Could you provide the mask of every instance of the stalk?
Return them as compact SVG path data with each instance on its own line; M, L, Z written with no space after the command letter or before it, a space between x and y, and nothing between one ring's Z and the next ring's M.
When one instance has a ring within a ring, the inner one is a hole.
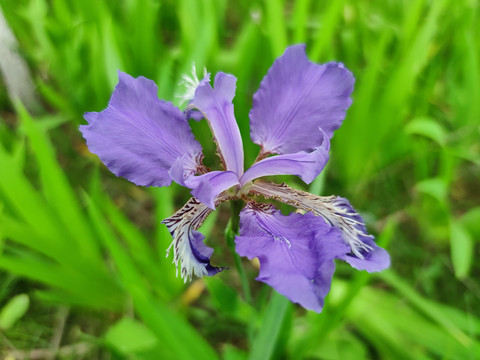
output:
M231 217L226 229L225 235L227 244L231 251L234 258L236 268L240 277L242 288L246 302L250 304L252 303L252 298L249 285L248 279L243 265L240 256L236 253L235 248L235 236L239 234L239 214L243 206L243 202L240 200L232 200L231 203L231 208L232 212Z

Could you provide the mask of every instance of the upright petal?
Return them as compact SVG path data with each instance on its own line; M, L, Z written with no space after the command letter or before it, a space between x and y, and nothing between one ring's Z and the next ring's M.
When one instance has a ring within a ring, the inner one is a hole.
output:
M313 151L308 153L303 151L291 154L277 155L266 158L253 165L245 172L240 181L242 186L252 180L263 176L280 175L295 175L300 177L307 184L311 182L318 176L325 166L329 158L328 149L329 151L329 141L325 136L323 144Z
M322 65L315 64L309 61L305 53L305 45L297 45L287 48L283 56L276 60L261 83L259 89L253 97L253 105L250 115L251 137L254 142L262 147L262 152L283 154L303 151L310 152L317 148L322 142L323 135L318 129L322 129L328 138L332 137L334 130L340 126L351 103L350 95L353 90L354 77L341 63L329 63Z
M86 113L85 118L89 124L80 127L89 149L93 153L97 154L102 161L115 175L124 177L138 185L147 186L165 186L170 184L172 179L168 172L177 159L183 158L184 168L194 174L202 156L200 144L196 141L182 112L171 104L157 99L157 87L154 82L143 77L135 78L119 71L119 82L114 91L107 108L101 112L95 113Z
M195 276L200 277L207 275L211 276L224 269L215 267L210 264L210 258L213 252L212 248L206 246L203 242L205 236L196 230L200 227L206 218L212 211L210 208L199 202L195 198L191 198L185 205L172 216L162 221L167 227L173 238L172 243L167 251L167 256L173 246L174 255L173 262L176 265L178 277L178 267L180 264L181 272L181 276L185 282Z
M324 219L325 223L330 225L339 230L342 235L344 242L348 245L350 250L341 258L357 269L370 272L382 270L390 266L390 259L388 253L383 249L377 246L373 240L373 236L368 234L362 218L351 206L347 199L334 196L324 197L318 196L302 191L291 188L284 184L279 185L277 184L257 181L251 186L250 191L268 198L274 199L312 213L315 215Z
M342 256L348 252L348 248L342 240L338 231L324 223L322 220L310 213L304 215L293 213L287 216L283 215L270 204L249 203L242 211L240 215L240 235L235 238L237 253L250 259L258 257L260 264L260 272L257 280L267 283L277 291L305 308L320 312L324 303L324 298L330 290L331 281L335 267L334 259Z
M234 111L232 101L235 95L236 83L236 77L223 73L218 73L215 78L213 89L209 83L204 83L199 86L196 91L192 106L201 111L209 123L218 146L218 151L225 166L225 170L234 172L239 176L243 175L244 158L242 141L240 132L234 116Z

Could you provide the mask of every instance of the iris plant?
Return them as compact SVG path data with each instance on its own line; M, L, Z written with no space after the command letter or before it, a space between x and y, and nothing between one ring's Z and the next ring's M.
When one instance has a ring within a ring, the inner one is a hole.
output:
M260 272L257 280L267 283L292 301L314 311L321 311L335 268L334 259L344 260L357 270L378 271L389 266L390 260L387 252L375 244L372 236L367 233L363 220L346 199L334 196L320 197L288 186L264 181L262 177L273 175L297 175L306 183L312 182L324 168L329 156L330 139L341 124L350 105L354 81L352 74L340 63L314 64L307 59L304 45L291 46L274 62L253 98L253 106L249 114L251 140L262 148L253 166L245 171L242 139L234 115L233 100L236 87L236 77L220 72L215 76L213 88L208 74L200 81L195 77L189 80L191 90L186 98L189 102L185 111L157 98L157 87L154 82L143 77L135 78L119 71L119 80L106 110L84 114L88 124L80 127L89 147L113 173L141 186L168 186L173 181L190 189L193 197L176 213L163 221L173 237L174 262L185 280L215 274L223 269L212 265L209 261L214 250L203 243L204 235L197 231L205 219L220 203L230 200L243 200L246 204L240 214L240 228L235 243L237 253L250 259L257 257L260 263ZM211 171L202 164L202 148L192 133L188 122L189 118L206 119L214 136L223 171ZM285 215L263 199L272 199L296 207L300 211Z

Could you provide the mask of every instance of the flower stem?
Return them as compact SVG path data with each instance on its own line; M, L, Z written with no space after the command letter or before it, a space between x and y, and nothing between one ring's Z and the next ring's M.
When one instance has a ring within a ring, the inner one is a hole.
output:
M243 205L243 202L239 200L235 200L231 202L231 206L232 212L230 220L227 226L225 235L227 243L231 251L234 258L236 268L239 274L244 295L247 303L252 304L252 299L249 284L240 256L236 253L235 248L235 237L239 232L239 214L241 209Z

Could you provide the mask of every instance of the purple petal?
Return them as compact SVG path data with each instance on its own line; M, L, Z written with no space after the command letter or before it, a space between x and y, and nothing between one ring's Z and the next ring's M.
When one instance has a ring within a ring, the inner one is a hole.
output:
M312 182L320 173L323 169L329 158L328 152L329 146L329 140L325 137L322 145L313 151L308 153L302 151L298 153L272 156L262 160L255 164L245 172L240 181L242 186L249 181L263 176L278 175L294 175L298 176L306 183Z
M220 193L235 185L239 185L239 181L237 175L231 171L214 171L198 176L191 176L185 180L185 186L192 189L192 195L205 205L212 209L215 209L215 199Z
M222 73L218 73L215 78L213 90L209 83L203 83L197 88L192 105L196 108L201 111L209 123L218 146L218 150L227 171L233 171L239 176L243 175L244 158L242 141L239 129L235 119L232 101L235 95L236 83L236 79L234 76Z
M377 246L373 240L373 236L368 235L363 219L353 208L347 199L340 197L335 197L331 203L337 213L342 215L345 222L353 225L354 230L350 231L351 234L355 233L358 239L352 239L352 235L346 239L351 249L350 254L345 255L343 259L353 267L359 270L365 270L368 272L374 272L384 270L390 266L390 257L387 251Z
M335 267L334 259L342 256L348 252L348 248L342 240L339 232L329 226L322 220L310 213L304 215L293 213L287 216L283 215L271 205L250 203L240 212L240 235L235 238L237 253L250 259L258 257L260 264L260 272L257 280L267 283L277 291L305 308L320 312L324 303L324 298L330 290L331 281Z
M138 185L147 186L168 186L172 180L169 171L172 166L178 159L182 158L184 168L191 173L195 173L201 155L201 145L196 141L182 112L171 104L157 99L157 87L154 82L143 77L135 78L119 71L119 82L113 93L108 106L104 111L96 113L86 113L85 118L89 124L80 127L89 149L93 153L97 154L102 161L115 175L124 177Z
M210 264L210 258L213 252L212 248L206 246L203 242L205 236L196 230L200 227L206 218L212 211L206 206L198 202L195 198L191 198L183 207L170 217L161 222L167 226L174 240L167 251L167 256L172 246L174 253L174 262L177 268L177 277L178 275L178 267L180 264L181 272L181 277L186 281L194 276L201 277L205 275L211 276L224 269L215 267Z
M184 161L181 157L172 167L169 173L174 181L181 185L192 189L191 194L201 202L209 207L213 210L215 209L215 200L218 195L231 187L239 184L239 180L236 174L231 171L212 171L201 175L195 176L185 168Z
M93 124L96 120L98 117L100 113L94 112L86 112L84 115L85 120L87 120L88 124L93 125Z
M379 247L370 239L370 243L371 249L363 255L363 258L359 258L354 254L350 254L346 255L343 259L347 262L354 268L358 270L365 270L368 272L375 272L383 270L390 266L390 257L387 251L383 248Z
M322 65L315 64L309 61L305 53L305 45L296 45L286 49L284 55L278 58L271 67L254 96L252 109L250 113L251 139L257 144L262 146L263 152L283 154L303 151L310 152L317 148L322 142L323 134L317 130L321 128L330 140L335 129L339 128L351 103L350 95L353 90L354 77L341 63L329 63Z
M199 121L203 119L205 119L204 118L203 114L199 111L194 109L187 108L184 113L185 115L186 120L188 120L192 119L198 122Z
M251 193L258 194L270 199L274 199L312 213L340 232L345 243L349 248L348 254L339 258L346 261L355 268L360 270L375 271L380 271L390 266L390 258L387 252L383 249L377 246L373 240L373 236L368 234L363 220L346 199L334 196L324 197L318 196L302 191L291 188L284 184L278 185L278 184L256 181L250 188Z

